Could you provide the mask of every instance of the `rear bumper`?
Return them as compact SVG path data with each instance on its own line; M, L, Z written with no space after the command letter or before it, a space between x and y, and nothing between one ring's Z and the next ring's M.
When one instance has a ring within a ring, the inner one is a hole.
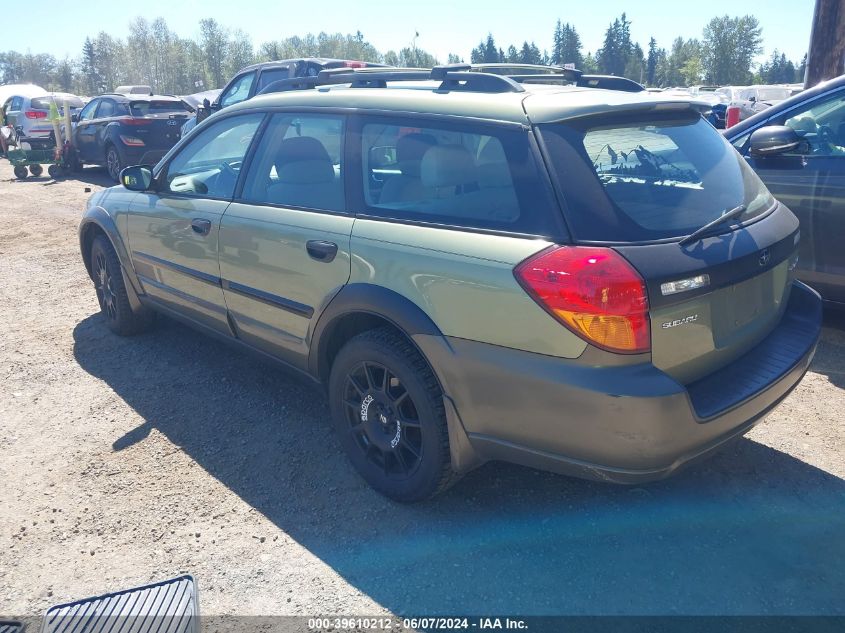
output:
M133 165L155 165L170 149L149 149L143 147L139 148L122 145L121 152L126 166Z
M813 358L821 328L821 298L812 290L796 281L780 324L765 340L736 362L686 388L648 362L610 366L579 359L561 359L452 338L451 362L434 362L454 409L450 425L458 425L468 441L460 443L459 464L475 465L488 460L501 460L582 477L622 483L634 483L662 478L750 429L780 403L801 380Z

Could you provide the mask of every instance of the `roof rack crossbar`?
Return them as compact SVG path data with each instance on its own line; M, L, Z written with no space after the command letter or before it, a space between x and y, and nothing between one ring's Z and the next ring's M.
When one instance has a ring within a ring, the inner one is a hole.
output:
M524 88L520 84L505 76L488 73L471 72L468 64L453 64L426 69L390 68L346 68L324 69L316 76L291 78L275 81L261 90L260 94L297 90L313 89L320 86L348 84L353 88L385 87L390 82L435 80L442 82L438 89L445 91L458 90L478 92L523 92Z

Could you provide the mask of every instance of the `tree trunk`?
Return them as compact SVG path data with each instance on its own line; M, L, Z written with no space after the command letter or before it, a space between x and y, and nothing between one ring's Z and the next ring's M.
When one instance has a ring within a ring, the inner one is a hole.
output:
M805 88L809 88L825 80L833 78L845 73L845 10L842 0L816 0L804 83Z

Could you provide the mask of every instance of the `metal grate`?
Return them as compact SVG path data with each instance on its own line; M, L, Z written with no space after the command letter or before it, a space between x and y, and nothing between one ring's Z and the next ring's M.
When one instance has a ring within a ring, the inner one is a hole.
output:
M192 576L182 576L171 580L54 606L46 612L40 633L199 633L197 590ZM1 629L0 633L7 633Z

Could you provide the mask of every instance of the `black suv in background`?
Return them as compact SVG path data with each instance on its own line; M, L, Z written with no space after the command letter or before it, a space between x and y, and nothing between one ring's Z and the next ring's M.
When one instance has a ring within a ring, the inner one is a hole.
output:
M118 182L120 171L127 165L147 164L151 165L157 163L181 137L181 127L191 114L188 106L177 97L160 95L118 94L103 94L91 100L74 118L73 145L75 149L77 165L90 164L106 166L110 177Z
M193 127L211 113L251 98L276 81L298 77L316 77L323 69L350 68L387 67L383 64L362 61L325 58L298 58L264 62L248 66L240 70L227 84L216 99L207 107L198 107L197 114L183 129L183 134L187 134Z

